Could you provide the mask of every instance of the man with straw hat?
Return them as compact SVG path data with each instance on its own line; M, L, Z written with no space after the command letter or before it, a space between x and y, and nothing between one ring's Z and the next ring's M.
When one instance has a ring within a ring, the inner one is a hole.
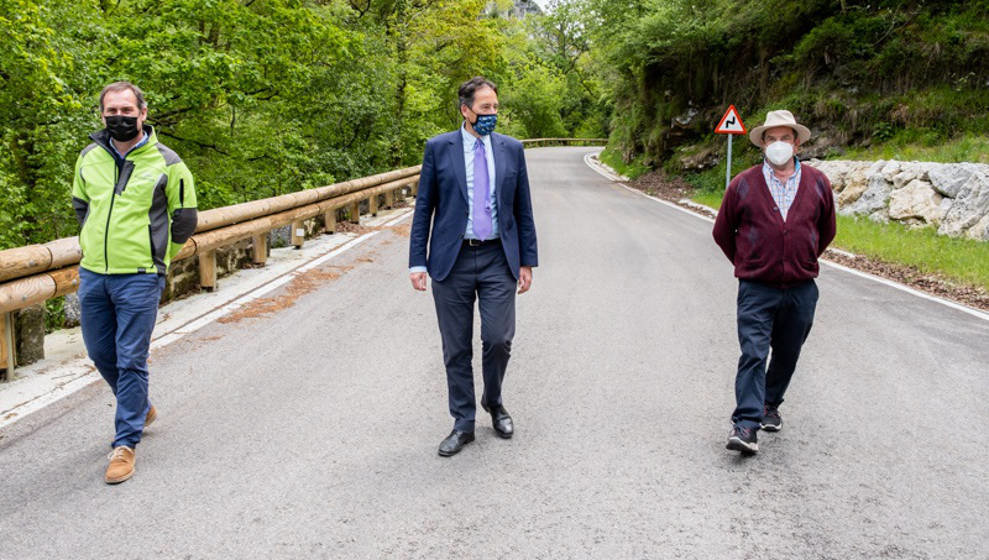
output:
M795 368L801 348L811 328L819 292L814 281L819 271L818 259L836 234L835 209L830 182L823 173L796 159L800 145L810 139L810 130L797 122L789 110L776 110L768 113L764 124L751 130L748 138L765 153L763 162L737 175L727 189L713 229L714 239L734 265L739 284L737 303L737 327L741 352L735 382L736 403L727 448L749 454L758 452L757 431L777 432L783 427L779 408Z

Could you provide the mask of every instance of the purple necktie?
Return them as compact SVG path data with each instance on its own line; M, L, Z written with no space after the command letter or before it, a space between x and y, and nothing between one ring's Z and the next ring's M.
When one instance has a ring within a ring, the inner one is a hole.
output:
M472 227L474 235L479 239L483 240L490 239L492 232L492 224L490 204L489 181L487 161L483 142L479 139L475 142L474 153L473 198L473 214Z

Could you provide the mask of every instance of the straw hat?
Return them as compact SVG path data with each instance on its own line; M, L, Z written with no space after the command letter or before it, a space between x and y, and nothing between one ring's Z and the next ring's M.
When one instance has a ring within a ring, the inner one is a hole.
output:
M760 148L764 146L763 139L763 132L768 129L780 126L787 126L793 129L797 135L797 139L800 144L804 143L810 138L811 134L810 130L806 127L797 123L792 113L787 110L775 110L767 113L766 119L763 125L753 128L749 133L749 138L751 142Z

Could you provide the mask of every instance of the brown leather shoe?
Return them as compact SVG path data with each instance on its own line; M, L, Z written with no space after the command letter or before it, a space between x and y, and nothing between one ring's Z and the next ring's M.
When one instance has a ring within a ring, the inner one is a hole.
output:
M110 461L105 474L105 482L108 484L118 484L130 478L134 474L135 454L134 449L126 446L120 446L115 448L109 457Z
M152 404L146 416L144 427L145 429L156 420L157 416L157 412L155 407Z

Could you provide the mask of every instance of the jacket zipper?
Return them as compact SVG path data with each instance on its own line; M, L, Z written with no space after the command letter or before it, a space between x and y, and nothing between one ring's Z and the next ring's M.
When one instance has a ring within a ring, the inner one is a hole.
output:
M117 166L115 161L115 177L114 186L111 190L111 202L106 222L106 226L104 234L104 249L105 271L108 275L109 265L108 244L108 240L110 232L111 217L116 195L115 190L116 183L119 179L119 166Z

